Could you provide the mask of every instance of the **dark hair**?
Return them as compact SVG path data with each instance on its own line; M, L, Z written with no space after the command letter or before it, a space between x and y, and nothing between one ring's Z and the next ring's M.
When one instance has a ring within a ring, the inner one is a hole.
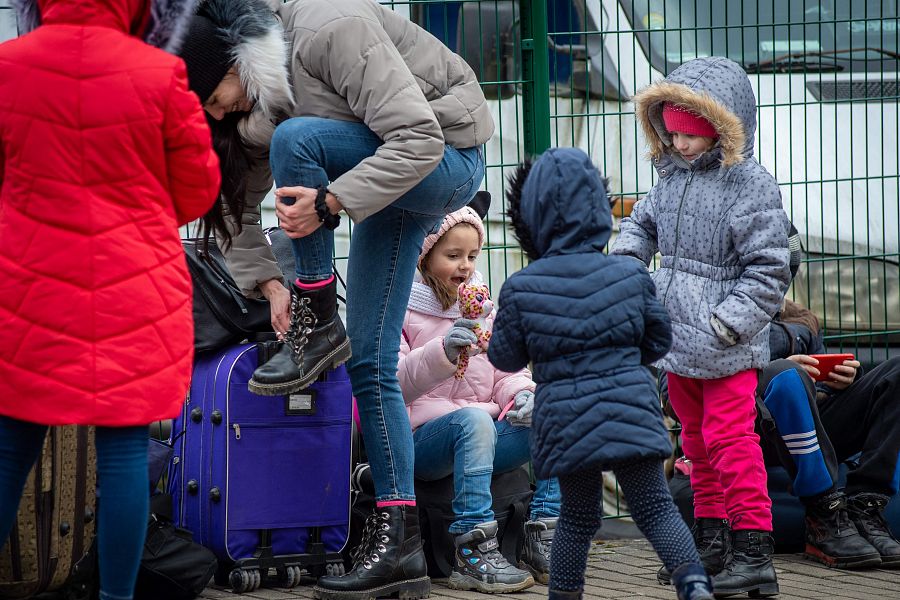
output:
M813 333L813 335L817 335L820 328L820 324L818 319L814 313L802 305L789 299L785 298L783 307L780 316L780 320L785 323L791 323L803 325Z
M250 169L251 161L248 150L240 137L237 124L248 113L234 112L225 115L223 119L216 120L207 115L207 120L211 130L213 147L220 161L221 183L219 197L210 209L201 219L200 236L206 245L212 233L216 234L222 239L225 249L231 245L232 235L238 235L241 231L241 219L243 214L246 189L246 178ZM230 230L225 219L226 211L231 216L236 230Z
M514 235L527 257L532 260L537 260L540 256L534 245L530 231L522 218L521 203L523 187L534 163L529 156L523 160L507 178L508 189L506 193L507 205L507 216L511 223Z

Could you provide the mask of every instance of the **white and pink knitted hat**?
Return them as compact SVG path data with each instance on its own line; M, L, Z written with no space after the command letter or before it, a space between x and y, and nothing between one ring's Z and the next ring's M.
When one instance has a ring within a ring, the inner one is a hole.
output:
M485 231L481 219L478 215L472 208L466 206L458 210L445 216L438 232L426 236L419 259L419 264L433 247L451 228L460 223L464 223L471 224L478 231L479 243L482 247L485 242Z

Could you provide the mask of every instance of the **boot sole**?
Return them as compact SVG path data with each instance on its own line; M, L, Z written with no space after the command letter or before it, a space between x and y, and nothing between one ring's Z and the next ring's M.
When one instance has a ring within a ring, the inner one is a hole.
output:
M290 394L304 389L316 381L319 375L327 369L334 369L346 362L352 355L349 338L327 355L307 374L300 378L284 382L267 384L258 382L251 378L248 384L249 391L255 394L263 396L278 396Z
M811 559L821 563L831 568L852 570L853 569L863 569L881 566L883 561L878 553L847 557L836 557L827 555L819 549L807 543L805 549L805 556Z
M486 583L469 576L461 575L454 571L447 581L447 586L451 589L464 591L473 590L483 593L496 593L517 592L532 587L535 583L534 579L530 576L522 582L514 584L492 583Z
M777 583L736 588L729 590L713 589L713 596L716 598L725 598L745 593L751 598L759 598L775 596L779 595L779 588Z
M540 572L529 564L524 561L520 561L517 568L528 571L533 577L536 582L545 585L547 585L549 581L549 573Z
M900 569L900 556L891 556L889 557L881 556L881 568L890 569Z
M430 577L425 577L406 580L364 590L334 590L314 586L313 595L317 600L370 600L397 595L400 600L418 600L430 597L431 585Z

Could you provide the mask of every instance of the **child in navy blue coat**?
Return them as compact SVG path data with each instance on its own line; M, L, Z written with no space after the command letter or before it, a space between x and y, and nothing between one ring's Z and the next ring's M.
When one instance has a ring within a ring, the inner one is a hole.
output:
M550 599L581 599L588 549L602 516L602 470L613 470L619 481L636 522L671 574L681 600L712 599L712 589L691 535L672 502L661 464L672 450L663 421L654 381L646 366L663 356L672 344L671 327L666 311L656 299L654 286L643 264L630 258L603 254L612 230L611 212L603 179L586 154L572 147L547 150L534 164L526 162L511 176L507 194L509 214L517 238L532 263L508 279L501 289L488 357L499 370L515 371L531 363L536 390L531 439L534 471L538 478L559 477L562 505L551 557Z

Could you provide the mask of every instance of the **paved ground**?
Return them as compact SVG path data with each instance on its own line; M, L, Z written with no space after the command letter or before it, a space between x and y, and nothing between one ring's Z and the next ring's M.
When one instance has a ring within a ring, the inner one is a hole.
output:
M830 569L807 560L800 555L777 555L776 564L781 591L779 600L837 600L900 599L900 570L843 571ZM654 598L664 600L674 600L675 594L671 587L658 585L655 576L659 563L648 543L643 540L619 540L596 543L592 548L588 567L585 598L629 600L640 598ZM536 600L547 597L547 588L539 585L517 594L487 596L471 592L461 592L448 589L439 580L433 583L431 599L474 600ZM241 596L248 599L281 600L312 599L312 583L310 579L309 583L293 589L262 589ZM210 586L201 597L207 599L233 599L241 597L220 588Z

